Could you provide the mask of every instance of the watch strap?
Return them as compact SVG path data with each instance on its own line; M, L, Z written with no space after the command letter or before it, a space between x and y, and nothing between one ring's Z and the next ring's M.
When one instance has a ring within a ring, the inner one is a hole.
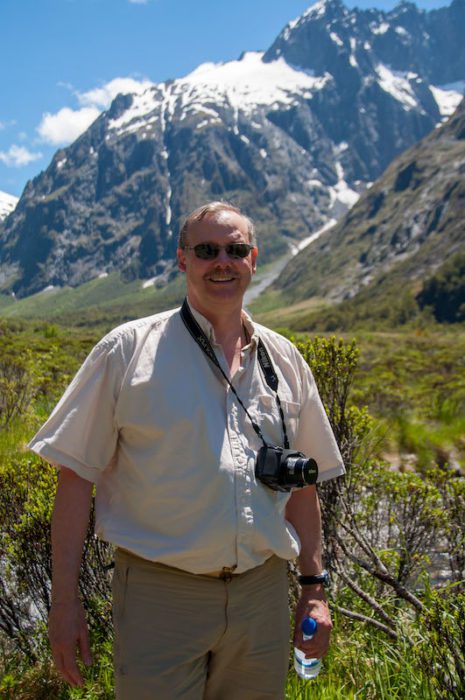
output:
M314 585L319 584L328 585L329 581L329 573L325 570L319 574L311 575L298 575L298 581L300 585Z

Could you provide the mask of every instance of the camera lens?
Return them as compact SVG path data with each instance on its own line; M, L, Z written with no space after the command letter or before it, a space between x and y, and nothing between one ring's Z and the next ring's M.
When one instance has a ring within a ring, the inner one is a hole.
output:
M299 457L288 457L285 462L287 474L287 482L296 485L310 485L316 482L318 475L318 470L316 461L310 458L310 459Z

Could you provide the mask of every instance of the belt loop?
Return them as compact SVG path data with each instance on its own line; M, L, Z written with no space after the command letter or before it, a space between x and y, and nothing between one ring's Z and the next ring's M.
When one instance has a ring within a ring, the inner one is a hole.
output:
M223 567L223 568L220 574L219 578L225 582L228 583L232 580L233 576L233 570L237 567Z

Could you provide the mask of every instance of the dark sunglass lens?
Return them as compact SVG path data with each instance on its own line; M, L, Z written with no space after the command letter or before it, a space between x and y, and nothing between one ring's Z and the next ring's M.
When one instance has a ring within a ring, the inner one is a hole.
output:
M212 260L217 257L222 247L212 243L201 243L193 246L193 249L197 258L205 260ZM224 248L228 256L232 258L244 258L248 255L252 248L251 245L244 243L233 243L225 245Z
M238 243L236 244L230 244L226 246L226 251L229 256L235 258L245 258L249 254L250 250L250 245L243 243Z
M207 260L211 260L217 257L219 251L219 247L212 244L206 243L202 243L194 246L194 251L196 256L201 259Z

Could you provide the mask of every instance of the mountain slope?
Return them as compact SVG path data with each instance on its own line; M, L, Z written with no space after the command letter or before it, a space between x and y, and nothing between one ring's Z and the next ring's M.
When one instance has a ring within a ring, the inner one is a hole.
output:
M313 297L323 297L336 302L353 299L350 309L357 307L362 315L370 315L370 305L378 307L382 299L386 308L407 294L412 301L426 280L447 260L465 248L465 99L449 121L394 161L383 176L369 189L349 213L332 229L323 233L317 241L309 246L289 264L275 284L275 290L279 290L282 302L293 303Z
M348 10L337 0L325 0L310 8L299 19L289 24L266 53L245 53L239 60L223 64L204 64L184 78L155 85L141 95L121 95L73 145L56 153L48 169L28 184L14 212L0 228L0 288L21 297L51 286L76 285L114 271L122 271L126 279L169 277L174 256L178 226L183 215L205 201L221 198L234 200L257 221L264 261L284 253L290 243L304 240L328 222L339 218L395 156L429 132L458 101L458 81L465 81L464 45L455 28L465 13L465 0L454 0L451 6L431 13L421 12L406 2L391 12ZM422 40L417 42L415 27L420 29ZM443 87L453 81L456 87Z

